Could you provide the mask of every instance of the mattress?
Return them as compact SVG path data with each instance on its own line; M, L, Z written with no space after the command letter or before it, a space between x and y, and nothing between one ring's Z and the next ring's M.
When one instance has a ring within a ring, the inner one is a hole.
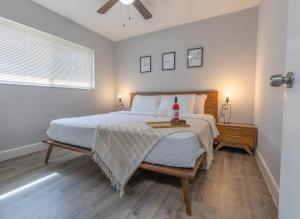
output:
M194 166L198 157L206 151L201 146L201 145L197 135L191 132L177 132L163 138L146 157L144 162L169 166L176 167L190 168ZM95 130L97 126L101 124L109 115L111 120L113 112L108 114L97 115L84 117L61 119L52 121L49 129L47 132L48 136L52 139L60 142L91 149L93 144ZM139 117L139 119L146 119L143 117ZM124 116L123 114L118 116Z

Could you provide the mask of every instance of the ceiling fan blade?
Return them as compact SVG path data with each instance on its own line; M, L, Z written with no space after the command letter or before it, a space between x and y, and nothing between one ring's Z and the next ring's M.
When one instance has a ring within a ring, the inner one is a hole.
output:
M150 19L151 17L152 19L152 14L151 14L140 0L136 0L132 3L135 7L146 20Z
M104 14L115 5L118 1L119 0L110 0L104 4L97 12L101 14Z

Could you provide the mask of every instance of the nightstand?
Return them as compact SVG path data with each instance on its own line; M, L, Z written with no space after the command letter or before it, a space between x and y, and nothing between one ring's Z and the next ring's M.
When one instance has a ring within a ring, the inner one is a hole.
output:
M217 123L217 127L220 134L217 139L218 143L220 144L216 147L216 151L225 146L244 149L249 155L252 155L252 151L255 149L257 142L257 128L255 125L245 124L236 124L232 123L228 124L221 123Z

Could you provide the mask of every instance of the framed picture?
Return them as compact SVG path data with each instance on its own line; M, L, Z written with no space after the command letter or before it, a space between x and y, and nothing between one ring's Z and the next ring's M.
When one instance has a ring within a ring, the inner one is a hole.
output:
M168 53L163 53L162 56L162 69L163 71L168 70L175 70L176 54L175 52L170 52Z
M144 73L151 72L151 56L142 56L144 57L140 57L140 73Z
M188 49L187 60L187 66L188 68L203 67L203 47L198 48Z

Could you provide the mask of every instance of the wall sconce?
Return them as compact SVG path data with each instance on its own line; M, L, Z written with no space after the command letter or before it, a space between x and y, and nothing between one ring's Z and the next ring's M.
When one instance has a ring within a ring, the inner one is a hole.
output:
M226 99L224 104L222 104L222 107L221 112L219 116L218 121L220 121L220 120L224 123L228 124L230 123L231 115L231 110L230 95L226 95Z
M117 110L119 111L123 111L124 109L124 105L122 101L122 95L120 94L118 95L118 99Z

